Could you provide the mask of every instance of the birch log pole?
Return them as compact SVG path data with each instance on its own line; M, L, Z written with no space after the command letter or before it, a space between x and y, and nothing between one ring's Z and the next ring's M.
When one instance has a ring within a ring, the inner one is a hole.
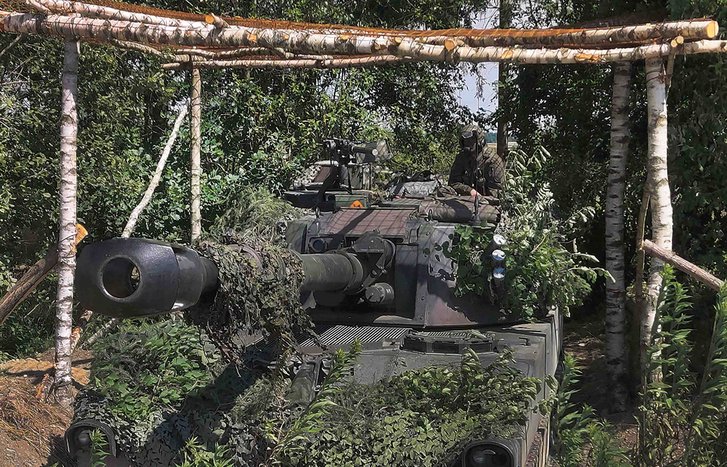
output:
M613 65L613 87L611 117L609 168L605 209L605 262L606 268L613 278L613 281L607 280L606 291L605 343L607 366L609 372L614 412L621 412L625 410L627 395L627 358L625 337L624 220L624 199L626 168L630 135L628 123L629 90L631 75L631 64L627 62Z
M672 250L673 220L673 213L668 175L667 154L667 109L666 78L663 59L648 59L645 66L647 95L648 127L647 185L651 194L650 198L652 239L657 246L667 250ZM648 349L651 343L656 321L656 305L662 283L661 273L664 265L663 261L657 257L652 257L648 276L646 301L640 322L640 355L642 376L649 370Z
M707 271L681 257L669 250L666 250L656 245L652 242L644 239L643 246L644 251L650 255L657 257L706 285L714 291L719 292L725 281L718 278Z
M62 92L60 133L61 139L59 240L58 247L59 274L56 311L55 352L55 398L61 405L70 406L72 402L71 347L72 318L74 277L76 261L74 243L76 232L76 205L77 183L76 155L77 145L77 77L79 54L79 41L65 41L62 77Z
M356 35L345 33L330 34L300 30L287 31L273 29L232 26L221 29L205 23L192 27L180 27L107 19L53 15L0 12L2 31L64 37L68 39L88 39L97 42L109 42L113 39L159 45L234 47L261 47L298 54L363 55L394 55L420 61L482 62L493 61L508 61L518 63L601 63L627 61L667 56L674 51L681 54L727 52L727 41L705 40L683 44L675 49L669 43L605 49L559 48L553 49L491 46L493 47L474 47L466 45L438 45L423 43L419 37L396 37ZM715 26L706 25L700 37L712 37L717 30ZM686 31L679 29L683 38ZM658 25L644 26L654 28Z
M201 210L200 206L201 196L201 187L200 183L201 173L201 159L200 155L201 149L201 78L199 69L193 66L191 76L191 120L190 124L191 144L191 244L195 244L199 240L201 233Z
M303 32L396 38L411 37L422 43L441 44L447 41L460 40L477 47L490 46L534 45L539 46L565 46L595 44L601 45L630 44L680 36L686 39L711 39L718 35L718 22L702 18L668 22L596 28L509 29L509 22L496 29L451 29L427 31L411 31L388 29L361 28L343 25L332 28L328 25L258 20L241 21L237 18L231 18L233 28L262 29L275 29L288 36ZM225 19L212 15L189 15L188 21L168 17L163 9L147 8L145 13L85 3L62 0L28 0L38 4L47 12L53 12L62 14L75 13L84 17L135 22L156 25L195 29L207 24L217 29L230 27ZM250 23L259 27L253 28Z

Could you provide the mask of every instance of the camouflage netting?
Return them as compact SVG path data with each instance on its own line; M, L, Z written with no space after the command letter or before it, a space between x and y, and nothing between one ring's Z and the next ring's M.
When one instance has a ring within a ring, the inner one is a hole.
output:
M303 271L299 257L286 248L278 227L279 222L292 220L301 216L302 212L263 190L254 189L243 193L236 201L235 205L219 218L206 238L196 246L197 251L214 262L219 270L219 289L211 302L205 302L190 310L187 314L191 321L206 328L210 336L220 347L226 357L233 358L244 345L244 336L261 331L266 339L278 345L280 352L292 348L293 336L308 333L312 326L309 318L302 308L299 300Z
M298 406L285 399L292 379L285 371L275 372L254 363L262 359L258 348L248 348L238 363L225 364L218 351L212 349L204 331L177 319L148 323L124 323L120 332L99 342L91 385L79 395L76 404L76 419L91 418L105 422L115 430L119 450L137 465L172 465L182 462L186 444L193 436L208 451L224 449L224 457L240 467L276 464L303 466L349 465L441 465L452 459L468 441L494 435L506 437L517 433L526 417L541 386L513 369L509 354L484 369L475 353L465 354L460 365L412 370L369 386L356 383L349 378L359 350L334 354L332 368L316 398L309 405Z

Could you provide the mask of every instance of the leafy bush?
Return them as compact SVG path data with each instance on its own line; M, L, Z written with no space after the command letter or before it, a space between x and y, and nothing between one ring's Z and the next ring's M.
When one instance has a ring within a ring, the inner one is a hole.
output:
M185 445L184 450L184 460L179 467L234 467L233 462L229 460L228 453L228 449L223 446L216 446L213 450L208 450L200 443L196 437L192 437Z
M500 296L493 292L491 272L492 266L489 255L493 232L483 228L461 225L457 227L454 244L446 254L458 264L456 293L462 294L470 292L488 296L509 311L530 319L544 314L555 306L567 315L571 307L580 304L599 276L609 276L605 270L589 265L597 262L596 257L577 252L574 238L578 227L593 218L593 209L580 210L570 219L560 220L552 213L555 209L553 195L543 175L543 167L549 155L542 147L531 157L520 151L512 151L509 156L506 187L502 200L503 208L502 219L496 231L504 235L508 243L502 248L505 253L505 293Z
M130 420L147 419L152 412L166 408L175 408L186 397L212 380L211 367L219 358L215 348L203 339L196 327L184 324L178 318L156 322L143 322L139 324L124 322L118 332L105 337L94 346L95 356L91 369L91 387L108 401L108 408L114 416Z
M663 272L664 279L657 306L659 319L653 345L650 349L651 362L641 405L639 409L639 451L638 460L641 465L657 466L676 465L721 465L727 455L727 417L724 409L727 405L727 287L723 287L717 298L713 332L704 370L700 382L692 371L693 345L691 338L690 322L691 304L683 286L676 281L672 267L666 266Z

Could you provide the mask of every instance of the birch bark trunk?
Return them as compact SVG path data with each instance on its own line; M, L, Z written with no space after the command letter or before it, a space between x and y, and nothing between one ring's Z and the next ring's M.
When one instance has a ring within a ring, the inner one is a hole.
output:
M54 393L57 401L62 405L70 406L72 402L71 355L71 341L74 275L76 262L74 242L76 234L76 204L77 182L76 156L77 144L77 77L79 53L79 41L66 41L62 79L62 107L60 133L61 137L59 241L58 246L59 276L57 296L55 342L55 376Z
M190 126L191 142L191 243L194 245L198 240L201 234L201 210L200 206L201 190L200 180L201 176L201 163L200 159L201 145L201 78L199 69L195 67L192 68L191 111L191 122Z
M631 75L631 64L627 62L613 65L613 86L610 143L610 154L605 214L605 266L613 278L613 282L607 281L606 293L605 342L607 366L609 372L614 412L624 412L628 395L627 388L627 354L625 338L625 286L624 271L625 267L624 250L624 199L626 168L630 135L628 122L629 91Z
M648 140L647 185L651 194L651 219L652 239L656 245L666 250L672 250L673 218L667 160L667 110L666 79L663 59L648 59L646 63L646 76L648 119ZM641 370L644 375L648 370L648 349L651 343L656 319L656 304L662 283L661 273L664 265L663 260L652 256L647 284L647 298L641 318L640 349Z
M121 237L126 238L130 237L137 223L139 216L151 200L155 190L159 183L172 148L176 139L183 121L187 114L187 105L185 102L176 119L171 133L164 148L148 186L141 200L133 210L122 232Z

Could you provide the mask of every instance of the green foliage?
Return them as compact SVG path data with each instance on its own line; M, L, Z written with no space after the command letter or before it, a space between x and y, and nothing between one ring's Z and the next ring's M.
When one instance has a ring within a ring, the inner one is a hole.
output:
M185 324L177 319L155 322L144 322L137 324L126 322L121 325L118 332L106 336L94 346L95 358L91 368L92 388L109 401L108 408L114 416L129 420L147 419L152 412L164 408L176 407L189 394L202 387L212 379L210 368L219 358L214 346L205 341L196 327Z
M532 403L541 388L536 379L524 377L512 367L511 355L505 354L484 368L475 353L469 350L463 357L460 368L434 367L408 371L370 386L337 380L325 394L321 393L311 404L317 415L296 428L299 445L295 450L278 450L278 461L286 465L423 465L440 465L450 461L469 440L497 436L507 437L518 433L532 407ZM339 356L344 368L349 364Z
M222 446L217 446L212 450L206 449L199 441L196 437L193 437L186 442L184 449L184 460L179 467L233 467L234 463L229 459L227 447Z
M630 465L625 451L614 442L613 431L607 422L596 419L593 408L588 405L580 407L572 401L573 395L579 390L575 389L579 381L581 372L574 357L566 353L563 363L563 378L556 396L553 431L555 456L560 467L575 467L585 465L601 467L625 467Z
M100 429L95 429L90 433L91 449L91 467L106 467L106 457L109 456L108 447L108 441L104 433Z
M550 155L541 147L531 158L519 151L513 151L510 156L507 183L503 202L506 212L502 224L502 232L508 240L504 250L506 254L506 307L510 310L516 310L527 316L534 316L557 306L567 317L570 307L580 304L591 291L591 284L595 282L599 275L608 277L607 271L588 265L598 262L594 256L577 252L575 237L577 228L587 223L594 215L593 207L576 210L569 218L559 219L553 215L555 204L549 183L544 181L545 175L542 170ZM570 242L570 250L565 246Z
M455 227L455 233L451 248L446 249L444 254L457 264L457 277L455 295L462 296L470 292L481 296L492 295L489 287L491 278L492 265L487 253L492 241L492 230L483 227L460 224Z
M727 405L727 286L723 286L718 295L715 313L713 332L705 367L692 415L690 431L687 441L686 463L690 465L717 465L723 462L727 455L727 414L724 409Z
M461 294L471 292L492 297L492 301L499 300L505 309L529 319L543 315L556 306L567 316L571 306L578 306L591 290L591 286L599 276L609 276L605 270L588 265L598 262L594 256L577 252L574 238L579 228L593 218L594 210L590 208L579 210L565 220L559 219L553 214L555 203L543 170L550 155L541 147L530 157L518 150L509 152L507 186L502 201L504 209L498 231L506 237L508 243L502 248L506 254L505 263L505 292L500 299L492 292L491 278L492 264L488 254L491 248L492 232L485 229L461 225L457 227L454 244L447 253L458 265L456 293Z
M220 239L227 237L233 237L236 244L256 244L261 242L280 243L282 239L278 227L279 222L292 220L300 217L302 212L264 188L254 187L247 187L229 200L229 208L215 220L215 223L211 226L209 236L213 238Z
M726 455L724 442L727 435L727 421L724 410L727 399L727 377L725 371L727 363L727 289L723 289L717 298L714 327L701 383L697 386L695 374L691 370L693 357L690 324L691 305L683 286L676 281L673 270L667 266L663 272L664 280L658 303L660 328L654 338L654 343L650 349L651 363L646 387L639 410L639 461L641 465L658 466L681 465L692 466L721 465Z

